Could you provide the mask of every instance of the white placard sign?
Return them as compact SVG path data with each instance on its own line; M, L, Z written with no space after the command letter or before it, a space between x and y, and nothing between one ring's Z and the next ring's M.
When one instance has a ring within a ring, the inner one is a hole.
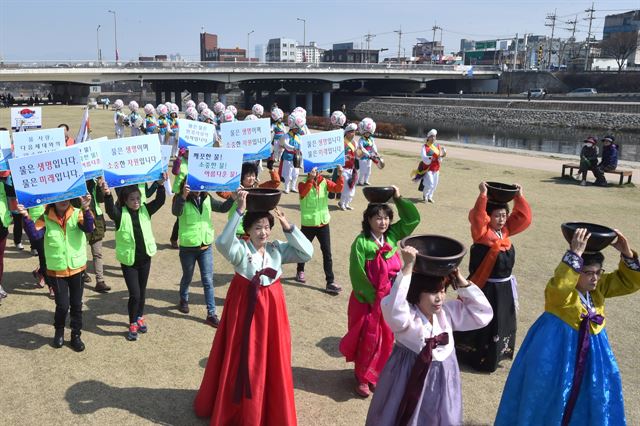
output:
M226 148L231 148L242 149L244 153L244 161L255 161L271 157L271 138L270 119L264 117L264 119L241 121L222 123L220 127L221 139L221 147Z
M200 147L193 147L189 149L187 183L193 191L235 191L240 185L241 172L243 160L243 154L242 150L236 149Z
M105 182L112 188L159 180L162 175L162 161L160 144L157 135L152 134L116 139L111 139L101 144L100 149Z
M108 141L107 137L102 137L100 138L74 145L80 149L81 161L84 170L85 180L87 180L99 177L103 175L103 170L101 156L100 146Z
M216 132L215 125L207 123L184 119L177 119L178 124L179 148L188 148L192 146L200 147L213 146L216 140Z
M330 169L338 165L344 165L345 161L344 146L344 131L340 129L304 135L300 137L300 142L303 161L303 170L306 174L315 167L319 170L323 170Z
M42 128L42 107L11 107L11 125L12 129L16 130L20 128L27 129Z
M9 159L9 163L18 202L22 204L27 208L75 198L86 194L87 190L85 182L84 173L80 159L80 150L76 145L55 151L26 157Z
M8 162L7 160L12 157L11 144L10 134L9 131L0 131L0 171L4 171L9 170Z
M169 162L170 160L173 148L171 145L161 145L162 164L163 170L164 172L168 171Z
M52 129L46 129L23 132L13 132L14 150L14 157L17 158L56 151L66 146L64 132L64 128L56 128Z

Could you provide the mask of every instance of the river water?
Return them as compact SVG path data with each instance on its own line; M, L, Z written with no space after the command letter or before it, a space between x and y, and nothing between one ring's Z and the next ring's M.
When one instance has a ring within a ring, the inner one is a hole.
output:
M640 162L640 133L624 132L607 132L602 130L566 128L522 127L518 128L489 125L474 125L451 122L427 122L406 117L389 116L380 114L371 118L375 120L390 122L400 122L407 130L407 136L418 137L424 137L429 129L434 128L438 130L439 139L473 145L491 146L531 151L536 151L574 155L579 155L582 147L582 141L588 136L592 135L600 139L607 134L613 134L619 147L619 160ZM599 149L602 150L602 144L598 143Z

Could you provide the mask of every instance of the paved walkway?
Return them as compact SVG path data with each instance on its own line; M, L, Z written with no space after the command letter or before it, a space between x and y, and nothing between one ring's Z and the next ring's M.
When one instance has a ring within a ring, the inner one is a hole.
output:
M438 139L445 146L449 157L465 160L483 162L493 164L508 164L515 167L551 172L555 176L561 176L562 164L569 162L577 162L579 157L569 155L531 151L513 152L516 150L495 147L471 146ZM393 140L376 138L376 144L381 151L390 150L413 153L419 158L421 140L414 138L407 138L403 140ZM632 183L640 184L640 163L624 162L620 164L620 168L633 171ZM610 183L617 183L618 176L607 174L607 178ZM593 176L589 173L589 180L593 181Z

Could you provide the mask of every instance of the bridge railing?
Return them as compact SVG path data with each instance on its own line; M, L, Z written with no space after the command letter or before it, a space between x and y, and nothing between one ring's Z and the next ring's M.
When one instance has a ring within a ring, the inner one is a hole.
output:
M191 70L219 68L230 68L248 70L270 69L309 70L313 69L324 70L338 69L343 70L393 70L404 71L408 70L423 71L461 71L469 68L469 66L446 64L376 63L332 63L322 62L318 64L312 63L277 62L249 62L177 61L100 61L87 60L81 61L57 60L49 60L45 61L0 61L0 69L34 69L47 68L62 69L85 68L116 69L172 69ZM473 65L473 71L500 71L499 66L481 66Z

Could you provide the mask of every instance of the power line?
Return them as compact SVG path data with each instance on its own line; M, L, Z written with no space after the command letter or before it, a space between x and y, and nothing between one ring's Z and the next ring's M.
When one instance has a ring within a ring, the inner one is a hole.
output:
M549 41L548 56L548 60L547 64L550 68L551 64L551 56L553 44L553 40L555 28L555 25L557 17L557 9L555 9L553 14L548 14L546 18L546 20L550 20L552 22L550 23L545 23L545 26L551 26L552 30L551 35L551 37Z
M590 44L591 34L592 24L593 18L594 20L593 14L595 11L594 7L594 3L592 1L592 5L590 9L584 11L590 14L589 18L584 18L589 20L589 28L586 42L586 46L585 50L586 54L585 59L585 63L584 70L587 71L588 67L588 63L590 51Z

